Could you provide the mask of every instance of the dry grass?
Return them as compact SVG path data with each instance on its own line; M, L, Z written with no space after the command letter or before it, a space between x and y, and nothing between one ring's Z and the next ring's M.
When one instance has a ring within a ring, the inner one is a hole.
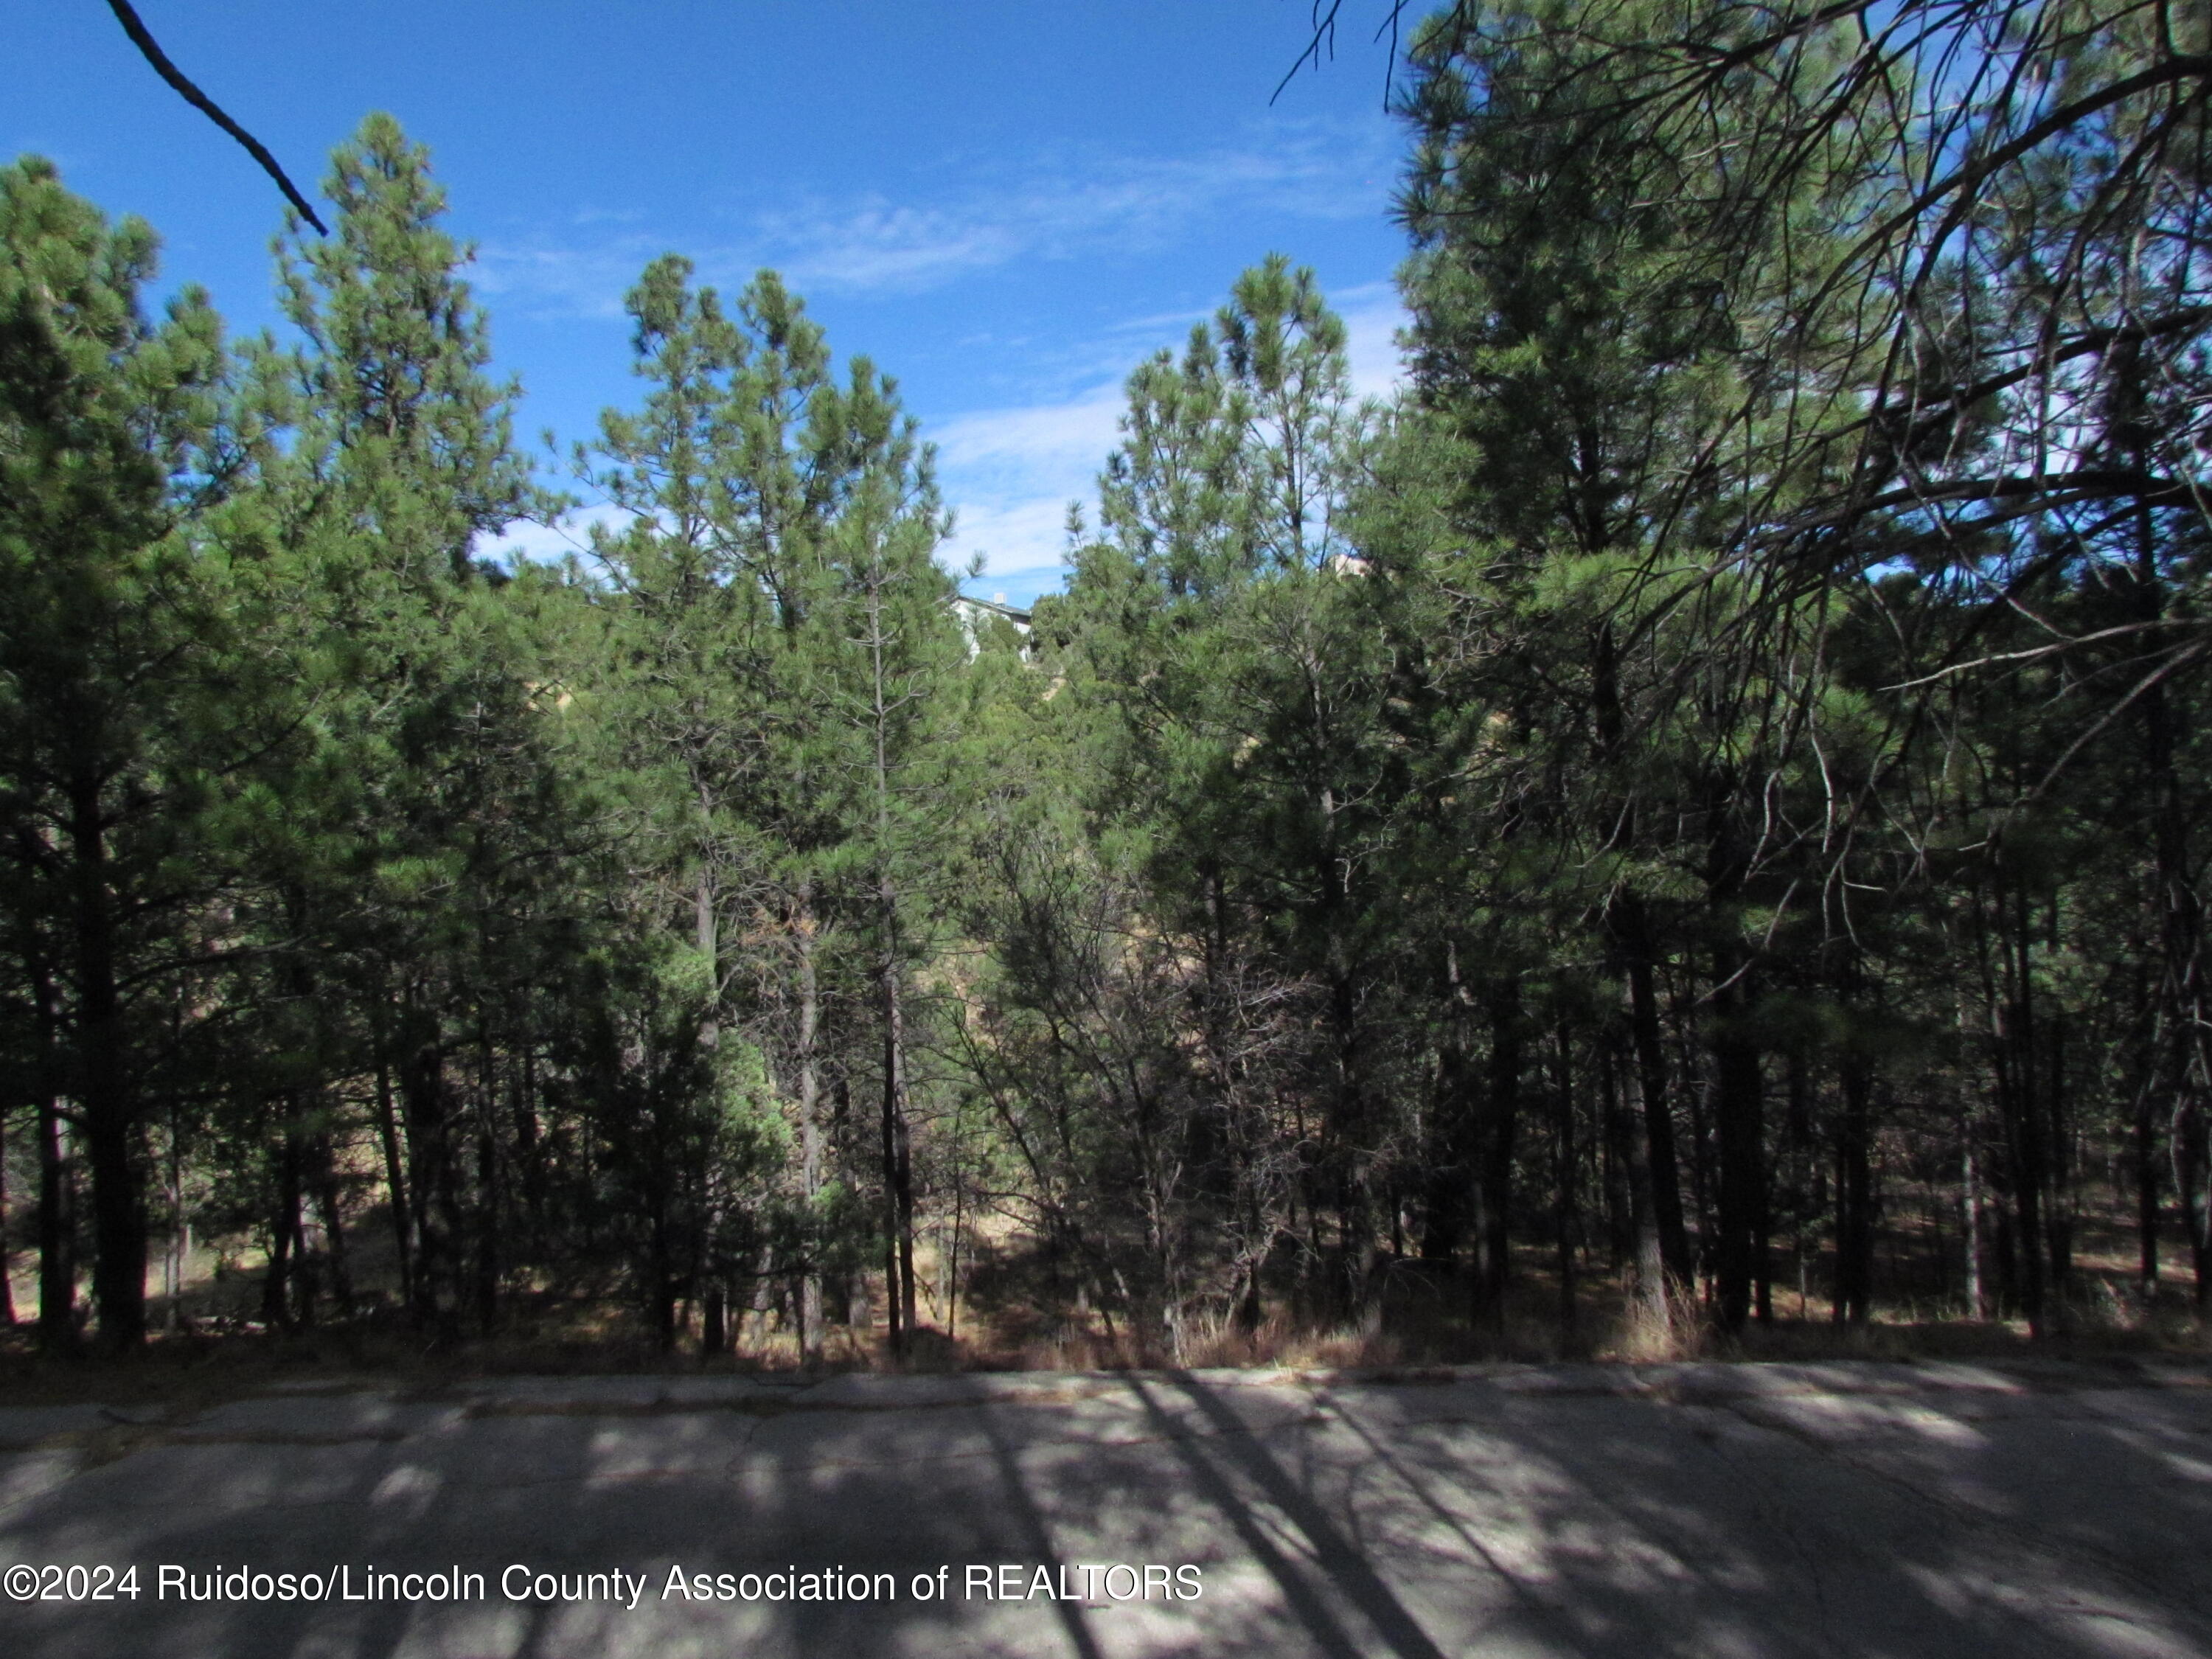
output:
M1689 1287L1668 1276L1659 1297L1621 1295L1612 1318L1613 1340L1600 1349L1596 1357L1629 1363L1667 1363L1704 1357L1711 1345L1710 1326Z
M1518 1298L1504 1320L1479 1331L1443 1316L1424 1320L1404 1308L1377 1333L1276 1313L1252 1331L1211 1321L1186 1330L1179 1352L1127 1332L1074 1329L1006 1345L920 1330L903 1358L892 1355L883 1330L832 1330L819 1371L937 1372L977 1370L1060 1371L1221 1367L1310 1370L1425 1368L1491 1360L1601 1362L1912 1360L2163 1354L2212 1357L2212 1329L2180 1296L2137 1308L2120 1296L2075 1306L2042 1341L2032 1340L2022 1322L1912 1316L1907 1309L1853 1328L1816 1319L1782 1319L1726 1339L1717 1334L1693 1302L1678 1302L1664 1328L1655 1328L1617 1289L1603 1286L1582 1301L1574 1328L1565 1330L1539 1294ZM749 1332L738 1351L702 1360L694 1340L675 1353L616 1328L589 1341L518 1334L438 1347L394 1328L362 1323L288 1335L254 1332L155 1337L143 1353L125 1360L43 1356L33 1350L27 1328L0 1336L0 1404L157 1402L184 1407L285 1386L375 1386L436 1390L464 1381L512 1375L793 1374L802 1370L796 1341L787 1331Z
M1723 1338L1692 1290L1676 1286L1660 1317L1603 1273L1578 1278L1572 1297L1563 1297L1552 1252L1532 1246L1520 1253L1506 1307L1477 1320L1464 1279L1434 1265L1405 1261L1389 1270L1379 1328L1368 1329L1329 1315L1300 1314L1279 1295L1255 1329L1223 1316L1190 1321L1176 1343L1100 1314L1058 1306L1015 1240L990 1241L957 1310L958 1340L924 1328L895 1355L883 1326L832 1327L816 1368L822 1371L1093 1370L1185 1367L1316 1370L1430 1367L1485 1361L1648 1363L1689 1360L1966 1359L2027 1355L2212 1354L2212 1328L2194 1303L2185 1266L2151 1296L2133 1278L2132 1236L2084 1233L2071 1301L2057 1310L2039 1342L2019 1320L1973 1319L1937 1293L1916 1302L1889 1295L1864 1327L1834 1326L1821 1299L1777 1285L1776 1320ZM194 1328L158 1332L143 1354L119 1362L37 1353L27 1325L0 1333L0 1403L159 1401L176 1404L307 1382L436 1388L469 1378L526 1374L799 1373L804 1367L795 1333L774 1315L733 1310L732 1351L702 1359L695 1310L675 1352L660 1349L618 1285L522 1287L508 1300L500 1335L441 1344L426 1339L389 1307L305 1333L267 1332L248 1316L258 1304L258 1273L234 1261L220 1277L203 1270L185 1289ZM18 1308L28 1313L35 1287L18 1275ZM924 1312L943 1321L957 1310L931 1303ZM375 1278L373 1251L356 1258ZM934 1255L918 1264L934 1280Z

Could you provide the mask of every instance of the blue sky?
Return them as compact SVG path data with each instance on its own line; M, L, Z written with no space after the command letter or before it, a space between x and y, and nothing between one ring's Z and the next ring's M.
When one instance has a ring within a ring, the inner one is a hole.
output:
M473 279L491 315L497 367L524 380L519 431L587 437L602 407L634 399L620 297L648 258L673 249L727 288L773 264L803 294L840 355L865 351L893 375L940 453L940 476L960 521L945 562L989 561L971 591L1021 600L1056 585L1065 502L1085 496L1114 439L1122 376L1220 302L1237 272L1275 249L1313 267L1352 328L1356 379L1377 391L1395 374L1394 270L1405 246L1387 210L1404 145L1381 103L1387 49L1346 27L1334 64L1268 97L1307 40L1309 0L663 0L635 4L557 0L138 0L138 11L180 67L270 146L310 194L328 153L371 108L389 109L424 144L452 197L451 228L480 249ZM0 146L53 157L69 184L112 213L140 213L164 235L164 283L201 282L236 330L273 324L267 246L282 205L274 189L239 149L157 82L99 0L19 0L0 10L13 58ZM525 546L558 545L557 535L530 531Z

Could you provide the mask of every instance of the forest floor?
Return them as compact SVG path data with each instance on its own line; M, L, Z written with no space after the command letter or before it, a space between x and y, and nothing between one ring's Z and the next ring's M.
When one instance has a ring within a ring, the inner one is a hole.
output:
M53 1598L0 1602L0 1643L14 1659L88 1659L156 1651L179 1659L559 1659L812 1655L1376 1659L2005 1655L2009 1659L2212 1659L2212 1364L2136 1360L1468 1367L1398 1376L1216 1370L1010 1375L512 1378L402 1388L342 1378L265 1388L228 1403L0 1407L0 1585ZM95 1602L75 1565L130 1573L138 1594Z
M1774 1241L1771 1318L1723 1337L1701 1305L1683 1306L1670 1328L1656 1332L1637 1321L1620 1272L1598 1252L1579 1252L1565 1294L1556 1247L1529 1242L1516 1248L1513 1284L1501 1316L1476 1319L1466 1278L1447 1267L1408 1257L1385 1265L1382 1330L1365 1333L1328 1318L1297 1316L1286 1293L1256 1332L1219 1322L1189 1328L1177 1353L1099 1313L1072 1312L1042 1258L1012 1235L969 1247L965 1293L955 1306L935 1294L942 1263L928 1238L918 1253L924 1323L902 1357L892 1350L876 1284L870 1324L832 1324L818 1372L1070 1371L1183 1367L1399 1370L1490 1362L1984 1360L2015 1358L2212 1357L2212 1321L2195 1302L2193 1276L2169 1244L2155 1291L2142 1291L2133 1219L2117 1202L2077 1219L2069 1284L2039 1340L2022 1318L1969 1316L1954 1231L1945 1233L1938 1206L1899 1203L1881 1242L1873 1316L1862 1327L1837 1324L1825 1291L1834 1270L1825 1247ZM696 1309L686 1305L677 1352L664 1352L646 1333L633 1301L615 1284L525 1286L507 1297L500 1335L430 1341L393 1308L394 1258L376 1212L350 1229L349 1263L362 1314L311 1328L270 1329L259 1320L263 1263L252 1248L196 1248L184 1265L181 1295L161 1295L159 1250L149 1285L152 1338L145 1352L123 1362L41 1354L27 1322L0 1331L0 1405L100 1401L209 1401L284 1382L374 1376L411 1387L510 1376L690 1374L793 1376L804 1370L786 1306L737 1310L728 1351L702 1358ZM36 1286L19 1257L13 1301L25 1320L35 1307Z
M41 1353L29 1324L0 1333L0 1408L88 1402L195 1407L246 1397L270 1388L378 1385L432 1389L513 1377L683 1376L798 1382L849 1373L931 1375L1177 1370L1174 1357L1096 1326L1037 1334L1028 1322L980 1322L958 1341L923 1328L901 1358L882 1329L832 1328L821 1364L803 1367L791 1334L759 1317L747 1322L732 1352L702 1358L695 1334L671 1354L647 1340L630 1311L602 1297L517 1306L506 1334L437 1343L388 1315L284 1333L244 1322L155 1331L142 1353L115 1360L88 1348L66 1357ZM2037 1340L2024 1322L1881 1307L1864 1327L1837 1326L1817 1301L1805 1315L1778 1297L1776 1319L1723 1338L1688 1309L1680 1328L1660 1336L1636 1328L1617 1285L1583 1285L1571 1328L1560 1323L1556 1286L1534 1273L1515 1289L1503 1324L1476 1326L1440 1295L1395 1301L1381 1334L1274 1319L1254 1334L1224 1329L1192 1334L1182 1368L1421 1376L1472 1364L1591 1364L1628 1370L1639 1362L1832 1363L2212 1361L2212 1330L2184 1286L2168 1286L2152 1302L2087 1297Z

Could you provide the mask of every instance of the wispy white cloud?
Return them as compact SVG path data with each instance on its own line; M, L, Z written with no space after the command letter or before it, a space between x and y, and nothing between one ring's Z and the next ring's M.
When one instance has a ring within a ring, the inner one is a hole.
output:
M520 521L509 525L496 537L479 537L471 550L476 557L492 559L512 568L522 562L557 564L568 555L588 556L592 546L592 530L597 526L617 532L635 520L635 515L609 503L600 503L574 508L548 524Z
M931 433L943 463L969 471L1005 467L1027 471L1083 466L1095 471L1117 438L1117 422L1124 407L1123 390L1118 381L1093 389L1070 401L968 413L941 422Z
M959 534L939 552L939 562L960 578L964 591L987 597L1004 592L1023 604L1043 592L1058 590L1064 576L1066 502L1043 500L1006 505L965 507ZM971 580L966 574L975 552L985 552L982 574Z
M966 273L1027 258L1070 258L1109 241L1125 251L1155 246L1191 222L1234 202L1244 211L1293 211L1304 217L1334 218L1372 212L1374 157L1318 134L1297 134L1267 145L1172 159L1090 157L1035 169L1025 176L987 178L953 201L923 209L876 197L858 204L821 204L762 217L758 231L798 281L809 285L870 289L929 288Z
M956 532L942 554L947 565L962 569L978 553L984 557L987 582L1003 584L1020 576L1051 575L1042 586L1056 586L1067 503L1094 497L1096 477L1117 440L1122 395L1118 381L1097 386L1065 401L973 412L945 421L933 430L947 500L956 507Z
M665 243L633 232L594 240L587 245L495 243L481 246L469 276L474 288L500 301L501 313L516 313L536 321L620 318L623 296L637 280L646 264L667 249Z
M556 232L487 241L480 250L477 278L484 290L544 315L614 316L641 264L672 242L684 246L709 280L734 284L763 264L779 268L803 289L878 292L920 291L1027 258L1067 259L1109 247L1127 253L1160 246L1192 223L1227 210L1329 221L1373 213L1376 177L1388 155L1381 137L1313 128L1270 131L1264 141L1182 158L1084 155L1041 157L1018 169L996 161L963 169L951 191L805 200L756 212L731 234L656 236L622 215L583 214Z
M934 287L963 275L1009 263L1030 251L1016 227L963 208L930 209L900 205L879 197L849 204L816 204L804 210L764 216L758 224L759 244L800 288L853 290L913 289Z
M1405 364L1395 335L1411 321L1393 283L1376 283L1349 289L1334 298L1334 306L1346 325L1348 366L1353 389L1358 397L1388 397L1404 381Z

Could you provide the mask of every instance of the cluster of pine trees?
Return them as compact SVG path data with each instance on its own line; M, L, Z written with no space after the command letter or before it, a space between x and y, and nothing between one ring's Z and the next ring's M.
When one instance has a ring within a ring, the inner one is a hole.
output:
M1138 368L1095 506L1071 513L1068 589L1017 619L957 601L928 448L871 362L844 362L772 272L729 299L667 256L627 296L639 397L572 454L576 480L619 511L566 566L489 563L487 537L562 505L532 481L422 152L378 116L333 161L333 234L279 239L287 337L230 342L196 290L148 317L151 233L107 222L36 160L0 172L0 1160L8 1252L36 1251L40 1339L72 1343L86 1275L101 1339L135 1346L195 1233L252 1243L261 1318L284 1328L382 1307L443 1338L490 1332L549 1298L616 1298L661 1341L721 1349L750 1310L818 1358L834 1326L950 1329L969 1296L1061 1329L1093 1323L1168 1356L1276 1318L1376 1334L1423 1296L1492 1331L1536 1262L1571 1326L1581 1281L1619 1282L1658 1327L1772 1318L1779 1279L1863 1322L1880 1293L2051 1326L2081 1294L2082 1231L2125 1197L2145 1286L2178 1238L2201 1301L2212 1284L2212 1016L2203 932L2212 410L2212 24L2159 0L1972 0L1804 8L1726 0L1468 0L1430 20L1408 56L1409 385L1387 404L1352 396L1343 329L1306 271L1273 256L1240 277L1218 315Z

